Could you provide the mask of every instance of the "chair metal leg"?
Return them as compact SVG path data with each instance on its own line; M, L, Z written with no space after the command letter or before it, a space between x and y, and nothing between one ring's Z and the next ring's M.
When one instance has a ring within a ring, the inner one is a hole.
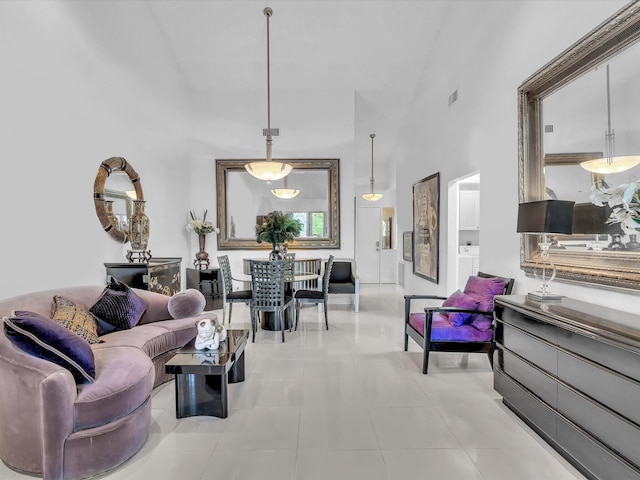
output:
M324 303L324 312L325 320L326 330L329 330L328 319L328 307L326 299L325 299L323 303Z
M229 325L231 323L232 309L233 303L229 303L229 314L228 321Z
M294 331L297 331L297 328L299 320L301 304L302 303L298 300L296 300L295 303L295 324Z
M224 326L226 319L226 309L227 303L225 302L224 301L223 305L222 322Z
M251 307L250 315L251 315L252 337L252 342L255 343L255 339L257 327L257 312L252 308Z
M284 310L280 310L278 313L279 318L280 316L280 320L282 339L283 344L285 341L285 332L286 314Z

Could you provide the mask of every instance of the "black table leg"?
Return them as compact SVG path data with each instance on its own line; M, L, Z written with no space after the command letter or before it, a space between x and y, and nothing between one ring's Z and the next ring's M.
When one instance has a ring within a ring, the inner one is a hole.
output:
M176 401L176 417L181 418L200 415L224 418L228 416L227 374L219 375L185 374L176 374L175 379ZM244 368L242 368L242 375L244 375ZM245 355L241 355L243 361Z

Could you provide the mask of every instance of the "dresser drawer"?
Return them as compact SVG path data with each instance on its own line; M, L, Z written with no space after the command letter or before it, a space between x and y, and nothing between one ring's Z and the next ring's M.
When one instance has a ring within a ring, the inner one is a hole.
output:
M572 458L572 462L582 471L589 472L591 478L602 480L640 480L640 471L626 462L604 446L578 430L559 416L557 424L557 440L562 450L568 451Z
M511 326L503 323L499 328L497 339L507 349L517 354L535 365L548 372L555 375L557 371L557 349L550 345L541 341L536 337Z
M500 318L505 322L513 325L525 331L543 339L552 344L556 345L558 341L558 328L552 324L545 323L522 314L512 309L504 309L500 314Z
M604 343L588 337L566 330L560 330L558 336L558 342L561 347L589 359L594 362L626 375L640 382L640 354Z
M554 408L557 406L557 383L556 379L548 375L517 356L508 351L503 350L500 362L500 366L505 373L511 377L516 379L519 383L539 397L546 403Z
M623 419L583 396L561 384L558 389L558 410L573 422L621 455L636 466L640 466L640 429L635 425Z
M558 361L558 376L560 380L616 412L635 423L640 425L640 384L623 376L564 352L559 352Z
M501 369L494 369L494 389L504 397L503 402L524 420L528 424L541 435L550 440L555 439L556 433L557 414L541 401L507 375Z

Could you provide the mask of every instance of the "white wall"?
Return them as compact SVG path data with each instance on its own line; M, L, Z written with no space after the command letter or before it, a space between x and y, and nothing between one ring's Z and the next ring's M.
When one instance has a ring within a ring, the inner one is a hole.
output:
M104 282L103 262L121 260L124 248L102 231L92 204L93 181L100 162L114 155L127 158L141 176L151 224L150 248L154 256L182 256L184 267L190 265L197 250L197 237L184 229L189 209L215 211L215 158L255 157L264 155L265 91L217 92L211 101L189 92L144 2L29 2L0 2L0 126L3 132L0 152L5 173L0 177L0 209L2 222L0 297L71 284L96 284ZM519 237L515 230L517 207L517 124L516 91L522 81L626 3L620 0L582 1L538 1L461 1L453 3L435 49L430 53L411 114L401 122L391 159L380 159L380 165L397 161L396 175L383 172L379 180L385 190L385 203L397 197L398 232L411 230L411 183L439 171L441 175L441 219L447 216L446 186L450 180L478 170L483 176L481 269L515 277L518 294L534 289L538 285L519 270ZM274 139L274 156L340 158L341 251L300 251L300 257L354 256L354 206L364 185L355 185L354 160L369 155L368 132L384 143L386 133L363 127L376 95L370 92L279 91L275 84L272 93L272 126L280 128L281 136ZM404 280L408 290L443 294L448 274L442 267L439 286L419 278L406 267ZM636 296L611 291L597 298L603 304L631 310ZM229 252L234 270L240 271L240 258L264 253L249 251L217 251L215 236L209 235L207 249L212 257ZM593 300L594 288L557 283L553 289L579 299ZM441 232L441 266L448 256L446 228ZM446 99L457 88L459 101L449 108ZM376 97L389 102L388 94Z
M406 291L446 294L447 272L443 266L447 256L446 220L448 213L446 189L449 181L472 171L478 171L482 174L481 231L481 270L516 278L515 293L523 293L536 289L539 282L525 276L519 267L519 236L516 232L518 195L517 118L517 88L528 77L624 5L625 1L600 1L578 2L571 1L485 2L462 1L455 4L444 24L435 49L426 67L413 112L405 121L402 135L393 153L400 162L397 173L398 218L400 231L411 229L412 202L411 187L413 182L439 171L441 176L441 228L440 247L441 277L438 286L411 274L410 264L405 269ZM573 285L556 281L552 290L571 297L631 311L637 303L637 296L614 292L593 294L600 289ZM459 101L449 108L447 98L457 88Z
M0 130L2 134L0 145L3 173L0 177L0 217L2 221L0 297L61 286L105 283L104 262L124 260L123 247L103 231L96 216L92 199L94 178L102 161L113 156L126 157L140 175L151 224L149 248L154 256L184 256L188 254L185 226L188 203L183 194L188 188L189 168L181 168L186 162L185 118L188 107L188 92L164 43L143 2L0 2Z

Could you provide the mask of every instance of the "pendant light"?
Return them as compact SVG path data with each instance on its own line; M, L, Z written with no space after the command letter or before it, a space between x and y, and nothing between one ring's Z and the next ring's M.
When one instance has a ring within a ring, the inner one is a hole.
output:
M614 132L611 127L610 87L609 72L609 67L608 63L606 67L607 95L608 129L605 133L605 139L606 157L581 162L580 165L586 170L594 173L605 174L610 174L622 172L630 169L640 164L640 156L636 155L622 156L615 156L615 147Z
M296 197L300 193L300 189L293 189L288 187L288 176L284 176L284 188L277 188L271 189L271 193L275 196L282 199L290 199Z
M373 145L375 134L370 134L371 142L371 169L370 188L370 192L362 195L362 199L369 201L376 201L382 198L384 196L379 193L375 193L375 182L373 166Z
M271 130L270 113L270 57L269 53L270 47L269 20L273 13L272 8L266 7L263 12L267 20L267 26L266 30L267 34L267 127L264 131L266 138L266 157L265 161L259 161L245 164L245 169L253 176L259 179L269 181L283 178L291 172L292 166L288 164L272 161L272 135L278 135L277 129Z

